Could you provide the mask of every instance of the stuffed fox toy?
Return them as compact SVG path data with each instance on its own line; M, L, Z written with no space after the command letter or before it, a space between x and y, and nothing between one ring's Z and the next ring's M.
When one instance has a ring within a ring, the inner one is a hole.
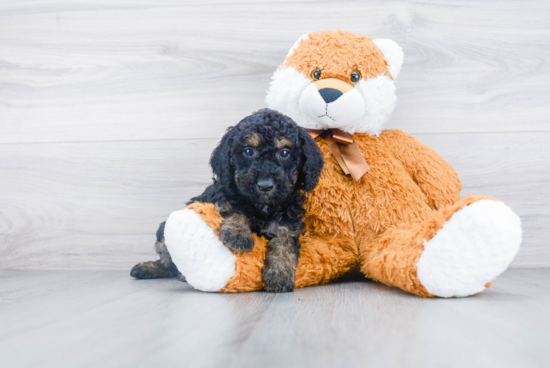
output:
M387 39L374 39L342 31L323 31L303 35L292 47L283 63L275 72L266 99L268 107L288 115L314 137L324 157L325 163L317 187L306 195L304 223L305 227L300 237L301 245L295 283L297 288L326 283L358 270L366 277L420 296L457 297L476 294L489 287L491 281L505 270L519 250L522 234L520 219L506 204L494 198L469 195L460 200L461 184L457 174L449 164L428 147L400 130L382 130L395 106L395 82L403 63L403 52L395 42ZM262 273L266 251L266 240L256 236L253 251L233 254L218 238L222 218L213 205L196 202L170 215L165 227L165 241L174 263L192 286L202 291L243 292L263 289Z

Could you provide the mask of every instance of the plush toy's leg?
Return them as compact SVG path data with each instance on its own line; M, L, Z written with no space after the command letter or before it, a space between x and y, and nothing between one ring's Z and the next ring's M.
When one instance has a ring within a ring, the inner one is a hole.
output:
M218 238L222 217L213 205L195 202L183 210L173 212L167 220L165 230L165 242L175 265L193 287L202 291L221 292L245 292L263 289L262 271L265 261L267 242L265 238L259 238L254 233L255 245L252 251L241 253L232 253ZM351 241L336 237L325 239L310 235L306 232L300 239L301 246L298 266L296 272L296 288L325 283L337 278L357 266L357 250Z
M309 236L307 232L300 237L300 246L301 244L298 266L296 272L296 280L295 284L296 288L323 284L336 279L342 276L348 272L357 268L357 261L358 251L353 242L345 237L328 237Z
M165 228L165 242L174 263L190 285L199 290L213 292L241 292L258 290L263 287L261 272L265 258L266 240L255 236L255 247L251 252L241 253L233 253L218 239L219 231L223 219L212 203L208 204L196 202L184 209L172 213L167 220Z
M518 251L522 236L520 218L505 204L492 198L479 196L468 196L458 202L433 213L426 221L414 224L401 225L389 230L369 244L362 245L360 249L361 270L366 276L421 296L458 297L476 294L490 286L490 282L506 269Z

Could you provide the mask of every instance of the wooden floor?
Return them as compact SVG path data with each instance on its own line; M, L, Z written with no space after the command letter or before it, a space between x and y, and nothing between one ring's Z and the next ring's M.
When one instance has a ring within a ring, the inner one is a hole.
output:
M423 299L369 281L351 281L304 289L285 294L250 293L246 294L211 294L194 291L188 284L173 280L133 280L123 271L0 271L0 365L5 368L18 367L352 367L548 367L550 353L550 269L512 269L501 276L490 290L474 297L459 299Z

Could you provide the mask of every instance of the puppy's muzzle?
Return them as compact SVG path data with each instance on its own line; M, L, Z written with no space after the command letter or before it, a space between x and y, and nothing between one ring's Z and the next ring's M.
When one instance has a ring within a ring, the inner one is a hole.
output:
M273 179L269 178L265 179L260 179L257 184L257 187L260 191L265 192L270 192L272 189L273 191L274 183Z

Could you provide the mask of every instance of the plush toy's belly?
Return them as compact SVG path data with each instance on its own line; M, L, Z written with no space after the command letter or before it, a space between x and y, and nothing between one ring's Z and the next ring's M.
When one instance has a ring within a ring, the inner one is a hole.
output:
M356 183L349 175L345 175L324 141L318 137L317 141L325 159L325 164L316 189L307 195L305 223L307 228L321 236L340 235L353 238L355 242L371 241L386 230L402 223L410 223L424 220L432 210L428 204L428 200L401 163L396 159L382 141L375 136L358 142L361 151L371 169Z

